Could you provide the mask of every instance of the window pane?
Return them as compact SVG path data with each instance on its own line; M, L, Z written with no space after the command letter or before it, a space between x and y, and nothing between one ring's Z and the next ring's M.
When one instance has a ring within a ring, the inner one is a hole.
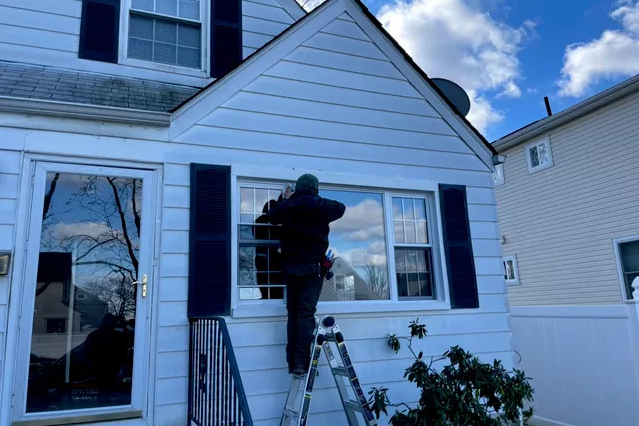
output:
M197 28L185 25L179 25L178 30L178 45L187 47L200 48L200 33L199 28Z
M405 243L404 230L403 222L401 221L396 221L398 220L394 221L394 229L395 239L396 243Z
M409 274L408 275L408 296L420 296L420 292L419 275L416 273L411 273Z
M254 190L251 188L241 188L240 193L240 211L243 213L254 213Z
M268 190L266 189L259 188L255 190L255 213L262 213L268 211Z
M146 60L152 60L152 42L150 41L141 40L130 38L129 41L129 51L128 53L129 57Z
M428 243L428 239L426 226L426 222L418 222L416 223L417 233L417 243L424 244Z
M155 40L158 41L174 45L177 43L177 24L171 22L156 20L155 23Z
M411 221L406 221L405 223L404 221L405 231L406 243L415 243L417 242L416 237L416 229L415 222Z
M153 20L151 19L135 16L131 16L130 23L130 37L147 39L148 40L153 40Z
M624 272L639 272L639 241L633 241L620 244L619 246L621 254L622 264L622 268Z
M156 0L156 12L172 16L177 16L177 0Z
M135 9L149 11L153 11L154 9L154 1L152 0L133 0L132 3L132 8Z
M414 219L415 217L414 212L413 199L409 199L405 198L403 200L402 198L403 204L404 211L403 209L404 217L406 219Z
M531 167L536 167L540 165L539 160L538 151L536 146L530 148L529 153L530 151L530 155Z
M431 280L430 279L431 274L429 273L420 273L419 275L420 289L420 296L426 296L431 297L433 296Z
M336 255L337 259L332 269L336 278L326 281L319 300L389 300L388 272L386 254L386 244L384 230L384 216L382 194L375 193L335 190L321 190L320 196L343 202L346 206L345 215L340 219L330 224L330 248ZM337 289L337 279L344 283L343 288Z
M415 272L418 270L417 263L417 251L413 250L406 250L406 270L409 272Z
M185 0L179 0L179 16L185 18L193 19L195 20L199 20L200 5L199 1Z
M393 207L393 215L394 219L401 219L403 218L402 209L402 202L400 198L394 198L392 199Z
M542 165L548 164L549 160L548 153L546 148L546 144L540 144L538 146L539 164Z
M634 281L634 280L639 278L639 272L636 272L632 273L624 274L624 279L626 284L627 294L627 298L629 299L633 299L633 289L632 285Z
M424 220L426 219L425 206L425 200L421 199L416 199L414 200L415 204L415 209L416 219L419 220Z
M154 60L158 62L172 63L176 63L176 46L171 45L162 43L154 43Z
M408 296L407 275L406 273L398 273L397 275L398 293L399 297L406 297Z
M399 272L405 272L406 270L406 263L405 256L406 250L395 250L395 259L396 271Z

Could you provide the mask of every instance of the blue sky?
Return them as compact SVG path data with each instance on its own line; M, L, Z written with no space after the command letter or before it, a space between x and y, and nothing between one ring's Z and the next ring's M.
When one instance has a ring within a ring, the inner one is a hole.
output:
M460 84L470 95L472 104L469 120L491 141L546 116L543 97L549 96L553 112L557 112L639 73L639 0L362 0L430 77L448 78Z

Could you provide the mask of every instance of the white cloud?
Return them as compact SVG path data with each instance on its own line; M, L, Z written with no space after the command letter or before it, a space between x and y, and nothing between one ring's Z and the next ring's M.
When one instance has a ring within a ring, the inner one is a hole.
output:
M559 96L581 96L594 84L602 79L634 75L639 73L639 62L634 59L639 58L639 0L618 2L617 7L611 14L612 18L621 22L622 29L617 31L609 30L604 31L600 37L587 43L580 43L567 46L565 53L561 79L556 83L560 86Z
M364 241L373 238L384 237L383 216L382 205L377 201L371 198L367 198L353 207L347 207L344 216L337 221L330 223L331 235L339 234L344 240L355 241Z
M503 119L503 115L493 107L487 97L487 92L498 91L504 96L515 97L521 96L521 91L517 84L520 74L520 66L517 55L524 37L534 28L534 23L527 21L518 29L497 21L462 0L415 0L408 2L399 0L394 3L384 6L377 16L392 36L396 38L417 63L429 76L447 78L459 84L469 93L471 100L471 111L468 118L480 131L485 131L488 126Z

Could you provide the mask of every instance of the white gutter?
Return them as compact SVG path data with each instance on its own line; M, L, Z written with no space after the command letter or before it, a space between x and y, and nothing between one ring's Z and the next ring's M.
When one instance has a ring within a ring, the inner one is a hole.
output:
M0 96L0 112L5 112L29 114L35 114L68 118L74 118L124 123L142 125L168 127L170 123L170 113L149 111L87 104L73 103L27 98L19 98L7 96Z
M639 74L607 90L585 100L559 113L550 116L510 134L493 142L492 144L494 148L501 152L518 144L540 135L566 123L574 120L639 90Z

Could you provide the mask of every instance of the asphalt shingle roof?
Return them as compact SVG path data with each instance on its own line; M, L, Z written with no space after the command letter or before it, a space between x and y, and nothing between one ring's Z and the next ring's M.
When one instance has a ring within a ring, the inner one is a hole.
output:
M0 61L0 96L6 96L88 104L164 112L171 110L196 93L201 89L196 87L177 85L146 80L97 74L39 66Z

